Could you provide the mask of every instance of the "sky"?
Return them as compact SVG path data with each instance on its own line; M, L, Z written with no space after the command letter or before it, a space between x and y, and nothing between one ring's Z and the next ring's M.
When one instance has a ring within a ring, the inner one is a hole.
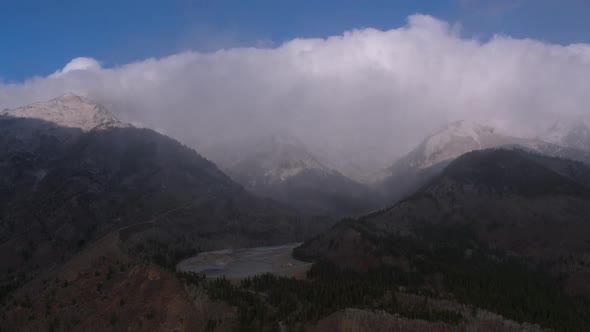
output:
M0 79L8 82L21 81L30 77L47 75L62 67L73 58L83 56L98 58L105 67L112 67L147 58L165 56L188 50L206 51L237 46L276 45L294 38L327 37L352 29L369 27L385 30L403 25L409 15L417 13L428 14L450 22L461 22L465 36L486 39L495 34L505 34L517 38L531 38L559 44L590 42L590 21L586 18L590 10L590 0L438 0L434 1L384 0L371 1L343 0L297 1L255 0L250 1L148 0L60 0L54 1L36 0L1 0L0 5Z
M203 152L222 141L237 141L256 135L284 133L298 137L315 153L338 165L351 164L360 169L376 171L416 146L425 136L452 121L465 120L492 126L507 133L535 137L557 121L590 115L590 23L585 20L590 8L589 0L552 0L358 1L322 1L320 5L299 1L107 1L60 1L0 0L0 78L0 109L12 108L74 92L102 103L122 120L161 131Z

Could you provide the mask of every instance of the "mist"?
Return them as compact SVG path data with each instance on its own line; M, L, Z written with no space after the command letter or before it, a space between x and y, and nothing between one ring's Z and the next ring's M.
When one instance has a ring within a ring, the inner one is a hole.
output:
M385 166L420 142L427 134L451 121L470 120L493 126L507 133L517 133L522 136L535 136L559 118L585 116L590 111L590 44L559 45L498 35L484 41L462 36L460 25L439 20L426 14L409 16L406 26L384 31L368 28L349 31L324 39L294 39L276 47L230 48L207 53L185 52L161 58L153 58L112 68L101 67L100 59L78 58L46 77L35 77L19 83L0 83L0 108L11 108L53 98L67 92L83 94L105 105L122 120L155 129L199 149L219 143L257 135L280 132L296 136L314 152L334 161L362 163L366 169L377 169Z

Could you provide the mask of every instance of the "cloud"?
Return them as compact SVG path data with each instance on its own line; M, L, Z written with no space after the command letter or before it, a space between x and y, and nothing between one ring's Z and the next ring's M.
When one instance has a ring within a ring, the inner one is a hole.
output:
M287 131L297 136L316 151L338 161L354 162L369 167L384 164L413 147L429 132L451 121L464 119L486 123L504 130L532 135L558 118L586 114L590 109L590 45L582 44L563 46L549 44L533 40L496 36L484 42L462 37L454 25L425 15L413 15L405 26L390 30L360 29L323 39L294 39L276 47L262 48L230 48L208 53L185 52L158 59L154 58L114 68L101 68L97 61L88 58L74 60L56 75L34 78L18 84L0 84L0 109L52 98L67 91L83 93L105 104L121 118L161 130L199 149L216 141L267 132Z
M72 60L62 69L57 71L50 76L54 77L59 76L74 71L90 70L93 71L100 70L101 66L99 62L93 58L83 57L77 57Z

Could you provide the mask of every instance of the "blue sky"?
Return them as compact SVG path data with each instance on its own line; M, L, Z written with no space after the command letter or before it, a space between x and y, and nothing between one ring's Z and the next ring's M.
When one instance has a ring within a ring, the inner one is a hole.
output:
M522 38L533 38L553 43L566 44L578 42L590 42L590 22L586 19L590 11L590 0L456 0L418 1L400 0L378 1L327 0L321 1L237 1L219 0L215 1L179 0L103 0L99 1L81 0L1 0L0 6L0 81L17 82L35 76L45 76L61 68L74 57L84 56L96 58L107 68L151 57L159 57L187 50L209 51L225 47L275 45L287 40L299 37L325 37L355 28L372 27L380 29L396 28L405 24L407 16L416 13L428 14L452 22L461 22L464 36L485 39L496 33Z

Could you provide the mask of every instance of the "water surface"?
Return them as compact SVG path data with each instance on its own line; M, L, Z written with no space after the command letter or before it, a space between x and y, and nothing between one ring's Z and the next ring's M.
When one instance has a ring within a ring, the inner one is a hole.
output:
M209 278L218 278L224 276L229 279L240 279L259 274L270 273L287 276L302 277L312 264L297 260L292 257L292 249L300 245L300 242L286 245L267 247L244 248L234 249L227 249L200 253L196 256L186 259L178 263L176 267L177 271L186 272L202 273Z

